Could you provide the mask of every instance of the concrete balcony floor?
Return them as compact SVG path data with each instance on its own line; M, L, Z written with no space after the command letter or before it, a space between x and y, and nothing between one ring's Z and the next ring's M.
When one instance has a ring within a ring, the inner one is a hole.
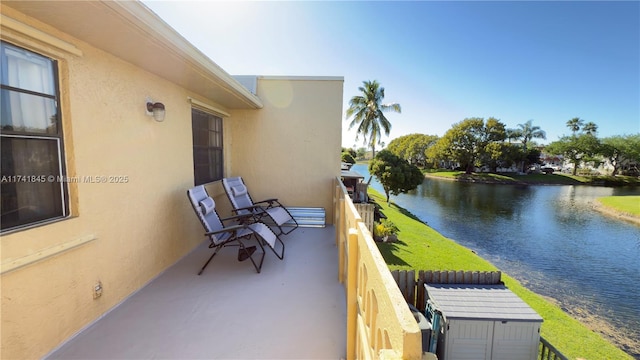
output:
M285 258L281 262L268 249L260 275L256 272L250 261L237 262L237 247L224 248L214 258L201 276L196 274L212 252L205 242L105 316L48 356L48 359L273 359L344 359L346 352L346 309L344 288L338 281L338 260L334 226L324 228L300 228L282 238L286 246Z

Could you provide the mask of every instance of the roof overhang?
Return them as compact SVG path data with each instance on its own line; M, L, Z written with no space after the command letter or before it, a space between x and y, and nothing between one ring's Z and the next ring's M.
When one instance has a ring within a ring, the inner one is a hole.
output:
M188 90L204 98L231 109L257 109L263 106L261 100L190 43L141 2L137 1L25 1L3 0L1 5L10 7L28 16L53 27L76 38L159 76Z

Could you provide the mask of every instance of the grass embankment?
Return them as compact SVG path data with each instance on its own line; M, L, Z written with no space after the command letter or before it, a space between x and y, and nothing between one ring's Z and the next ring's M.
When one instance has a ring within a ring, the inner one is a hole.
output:
M470 250L445 237L422 222L404 209L392 204L388 206L383 195L369 188L369 196L382 207L382 212L399 228L398 241L394 243L378 243L381 253L391 270L442 270L487 271L498 270L494 265L478 256ZM569 359L631 359L633 358L564 312L560 308L524 287L516 280L503 273L502 278L506 286L526 302L543 317L542 336L549 341Z
M640 216L640 196L611 196L607 197L603 197L598 199L601 204L608 207L620 212L629 214L631 215Z
M462 171L425 171L425 176L435 177L459 181L486 183L515 184L545 184L568 185L592 185L615 186L640 186L640 178L629 176L580 176L562 173L544 174L532 174L520 175L508 173L501 174L483 173L478 173L466 174Z
M597 204L596 209L605 214L631 222L635 223L640 225L640 196L610 196L606 197L597 198Z

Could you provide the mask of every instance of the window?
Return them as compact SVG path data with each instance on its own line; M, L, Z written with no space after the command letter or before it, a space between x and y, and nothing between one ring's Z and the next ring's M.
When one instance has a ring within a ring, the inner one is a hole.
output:
M1 77L0 82L0 115L1 187L0 228L2 232L67 216L68 212L68 199L67 190L63 179L65 175L62 131L60 117L57 65L56 61L4 42L0 42Z
M223 179L223 143L222 118L196 109L192 109L192 124L193 146L194 170L195 185L199 185Z

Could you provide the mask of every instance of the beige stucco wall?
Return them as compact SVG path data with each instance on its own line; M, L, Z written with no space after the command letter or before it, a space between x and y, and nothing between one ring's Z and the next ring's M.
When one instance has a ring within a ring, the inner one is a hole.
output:
M233 136L230 142L232 169L230 176L242 176L255 200L275 197L287 206L300 206L321 207L326 210L328 223L333 223L333 207L332 200L333 180L340 172L341 130L343 85L343 78L336 77L258 77L257 92L265 107L259 111L233 111L229 120Z
M278 197L287 205L325 207L330 222L332 179L338 174L341 130L342 78L261 79L257 90L266 107L259 110L233 110L202 97L41 23L28 18L8 7L2 7L3 14L76 47L82 55L71 53L45 42L5 31L0 35L3 39L59 60L61 98L68 176L83 178L89 176L126 177L125 183L69 183L72 218L4 235L0 238L2 266L27 258L38 260L30 264L3 272L0 279L1 301L1 359L40 358L125 299L203 241L202 230L186 198L186 190L193 186L190 96L232 115L224 120L225 166L226 175L243 175L254 197ZM163 102L167 109L165 122L158 123L144 113L146 97ZM228 208L221 185L214 183L207 186L218 202L224 215ZM103 285L102 297L93 299L93 287L99 280ZM59 250L76 243L83 244L65 251ZM40 259L40 254L49 252L56 255ZM201 264L194 264L194 275Z
M82 51L82 57L67 53L45 43L26 38L21 45L39 53L53 57L59 61L66 157L69 176L88 176L125 177L125 183L95 183L81 182L70 186L71 218L46 225L5 235L1 239L1 255L3 264L81 239L92 239L83 245L35 263L1 274L2 301L1 306L2 327L1 338L3 359L39 358L138 289L202 241L202 233L186 199L186 189L193 185L190 105L184 90L129 64L5 8L3 13L74 45ZM144 106L147 95L167 106L166 120L160 124L145 114ZM93 300L93 285L99 281L103 284L103 295Z

